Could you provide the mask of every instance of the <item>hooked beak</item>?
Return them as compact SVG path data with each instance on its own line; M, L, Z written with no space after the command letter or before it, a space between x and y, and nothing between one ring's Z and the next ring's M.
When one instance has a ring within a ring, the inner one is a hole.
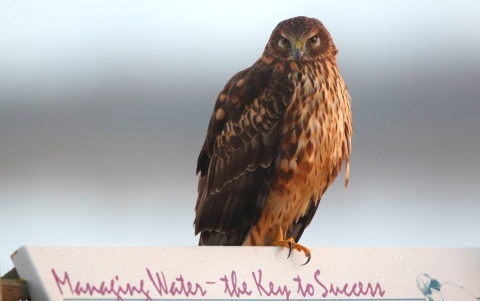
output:
M302 42L300 41L296 41L294 45L294 56L296 61L299 62L300 58L303 54L302 47Z

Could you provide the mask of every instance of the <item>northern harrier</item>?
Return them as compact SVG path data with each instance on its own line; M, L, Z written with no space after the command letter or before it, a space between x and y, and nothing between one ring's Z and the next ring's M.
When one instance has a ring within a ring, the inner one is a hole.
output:
M352 130L350 100L347 88L339 72L336 62L337 50L328 31L319 20L305 17L297 17L280 22L273 31L262 55L252 66L234 75L219 94L210 120L206 137L197 162L197 174L200 173L196 207L195 234L200 233L199 245L228 245L283 246L303 251L310 260L310 250L296 243L314 216L323 193L335 179L345 159L345 187L348 183Z

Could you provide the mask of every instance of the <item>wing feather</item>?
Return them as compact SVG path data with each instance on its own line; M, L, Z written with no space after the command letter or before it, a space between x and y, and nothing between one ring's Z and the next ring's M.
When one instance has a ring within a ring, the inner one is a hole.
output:
M309 225L313 218L316 212L319 205L320 201L315 202L311 199L308 207L304 215L295 222L292 226L291 230L287 231L286 237L287 239L291 237L298 243L298 242L302 235L304 231Z
M195 233L201 233L199 245L241 245L253 226L257 224L263 210L273 174L278 166L274 161L278 153L280 137L280 126L284 113L291 101L293 94L293 85L284 74L275 68L275 64L268 65L259 60L255 65L236 74L219 94L209 124L206 138L197 162L197 174L200 173L196 208Z

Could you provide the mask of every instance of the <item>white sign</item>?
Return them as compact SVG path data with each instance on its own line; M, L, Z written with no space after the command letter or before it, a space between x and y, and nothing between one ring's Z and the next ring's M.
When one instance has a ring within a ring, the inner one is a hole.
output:
M326 300L412 300L475 301L480 300L480 248L451 249L427 248L312 248L312 260L304 266L305 255L294 250L291 257L287 260L288 250L281 247L51 247L27 246L20 249L11 256L20 276L27 281L31 298L35 301L134 300L182 300L213 299L299 300L303 299Z

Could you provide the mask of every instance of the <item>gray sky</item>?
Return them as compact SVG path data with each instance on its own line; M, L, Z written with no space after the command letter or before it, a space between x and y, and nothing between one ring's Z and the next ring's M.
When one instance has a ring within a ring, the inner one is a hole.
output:
M195 165L217 94L233 74L251 65L261 54L271 32L278 22L300 14L317 18L325 24L339 49L338 62L352 97L354 131L350 181L347 191L339 180L325 193L315 219L302 237L302 244L316 246L480 246L480 175L480 35L480 1L345 1L205 2L31 1L0 1L0 274L13 267L9 255L22 245L196 245L192 227L196 194Z

